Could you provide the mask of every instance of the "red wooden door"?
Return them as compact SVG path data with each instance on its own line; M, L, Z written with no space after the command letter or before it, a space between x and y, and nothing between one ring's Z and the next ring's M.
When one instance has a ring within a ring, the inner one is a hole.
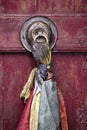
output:
M12 0L0 0L0 130L15 130L21 114L23 110L24 106L23 101L19 97L20 91L22 90L23 86L27 80L30 71L34 66L34 62L31 54L26 52L22 46L19 38L21 27L25 20L32 16L37 15L41 15L46 16L53 20L57 26L58 32L58 40L54 49L53 50L54 77L58 84L58 86L62 92L64 98L67 114L68 120L69 130L87 130L87 13L87 1L85 0L31 0L16 0L18 1Z

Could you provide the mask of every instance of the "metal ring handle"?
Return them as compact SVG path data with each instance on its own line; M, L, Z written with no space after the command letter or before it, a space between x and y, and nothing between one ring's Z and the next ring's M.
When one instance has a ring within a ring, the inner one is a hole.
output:
M32 26L30 25L36 22L42 22L46 24L48 27L49 25L50 31L51 29L52 34L49 46L50 46L51 50L53 48L57 41L58 35L57 29L55 23L54 25L53 21L46 17L40 16L36 16L32 17L30 19L26 20L21 29L20 36L20 37L22 44L25 48L27 50L30 52L31 52L31 46L27 39L26 35L27 33L27 29L30 27L28 26Z

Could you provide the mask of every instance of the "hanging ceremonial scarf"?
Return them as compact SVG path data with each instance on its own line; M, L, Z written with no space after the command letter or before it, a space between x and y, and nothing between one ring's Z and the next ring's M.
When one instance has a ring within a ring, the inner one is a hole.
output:
M31 18L30 20L26 21L22 29L21 33L21 37L22 43L27 50L31 52L36 62L37 67L32 70L29 77L27 82L24 87L20 95L20 97L23 97L26 104L24 111L18 126L16 130L68 130L67 120L64 102L61 94L60 91L57 91L57 87L55 82L52 79L53 72L52 71L51 52L51 50L55 43L57 39L57 31L55 25L49 19L41 17L36 17L35 19ZM41 21L38 20L42 19L41 20ZM53 42L53 46L52 44ZM33 91L32 89L33 87Z

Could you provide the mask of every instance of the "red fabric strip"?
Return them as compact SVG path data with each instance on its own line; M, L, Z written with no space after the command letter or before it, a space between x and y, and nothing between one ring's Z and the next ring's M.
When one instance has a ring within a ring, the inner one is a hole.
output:
M33 96L33 91L32 91L28 100L26 104L23 112L19 122L18 126L16 130L29 130L29 124L30 114L30 110Z

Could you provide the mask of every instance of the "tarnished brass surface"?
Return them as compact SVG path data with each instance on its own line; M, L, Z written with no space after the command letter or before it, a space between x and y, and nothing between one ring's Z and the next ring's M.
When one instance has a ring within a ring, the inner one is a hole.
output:
M49 18L41 16L37 16L33 17L29 19L26 21L25 22L22 27L20 35L21 39L21 41L23 45L28 51L32 52L32 46L31 48L32 40L34 44L34 42L41 43L45 42L50 45L48 46L52 49L54 46L57 40L57 34L58 36L57 31L55 24L49 19Z

